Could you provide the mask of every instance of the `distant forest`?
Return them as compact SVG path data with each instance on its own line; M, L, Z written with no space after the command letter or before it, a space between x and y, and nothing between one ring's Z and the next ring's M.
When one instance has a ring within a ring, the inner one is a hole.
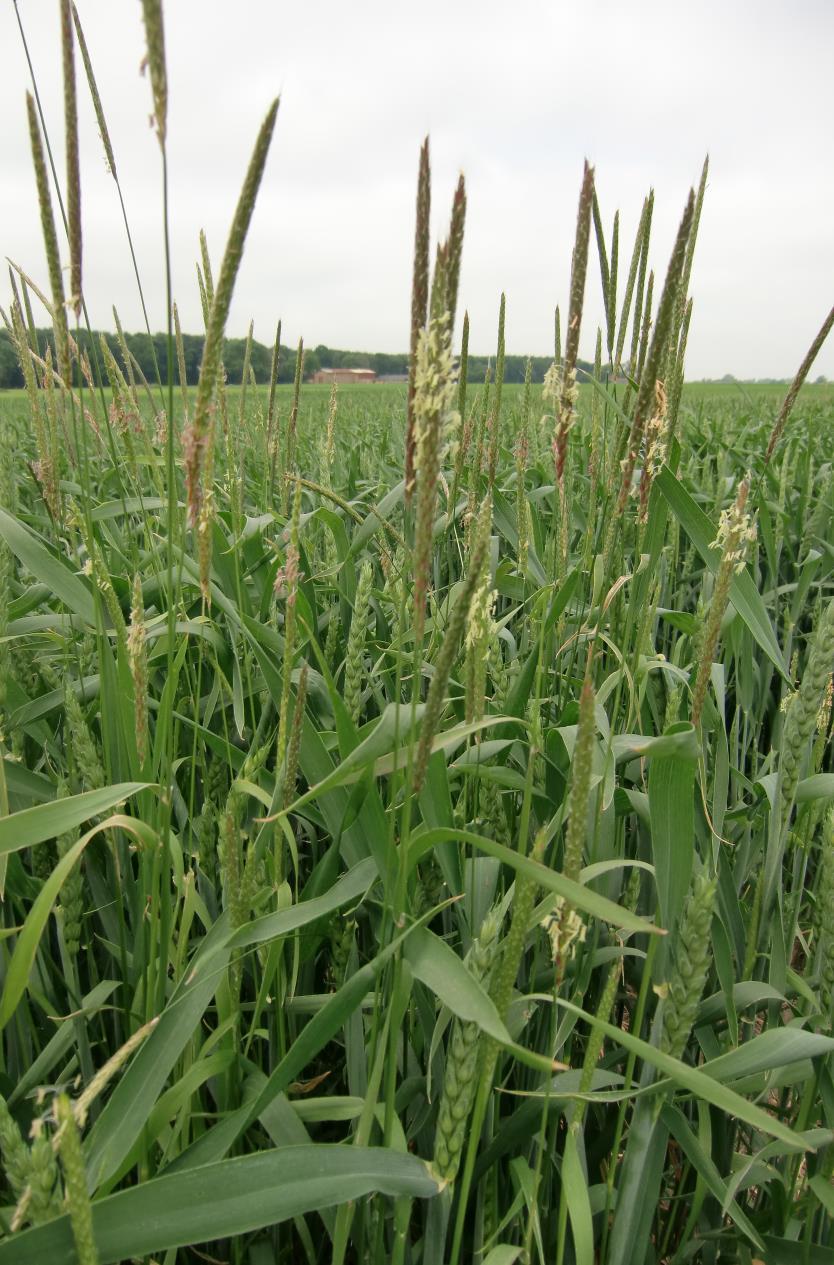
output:
M321 368L369 368L379 375L395 375L408 373L408 354L373 353L339 350L320 345L304 351L304 378L308 379ZM167 355L165 334L155 334L152 339L145 333L125 335L126 345L148 382L156 381L155 353L160 372L164 379ZM23 378L8 331L0 330L0 388L23 387ZM224 345L223 359L228 383L239 384L242 378L245 346L245 339L227 338ZM183 335L185 368L188 383L194 385L198 379L204 340L203 335ZM251 351L251 364L257 383L268 383L270 375L272 348L253 340ZM523 383L527 356L505 355L505 382ZM279 362L279 383L293 382L296 349L281 345ZM470 382L482 380L491 357L470 355L468 361L468 378ZM540 383L552 361L547 357L532 357L532 381ZM36 330L39 354L44 356L48 344L55 351L52 330ZM108 332L104 336L119 364L122 360L117 336ZM81 330L78 340L83 349L89 349L89 334ZM580 369L590 370L591 366L579 360ZM94 332L93 337L98 348L99 333Z

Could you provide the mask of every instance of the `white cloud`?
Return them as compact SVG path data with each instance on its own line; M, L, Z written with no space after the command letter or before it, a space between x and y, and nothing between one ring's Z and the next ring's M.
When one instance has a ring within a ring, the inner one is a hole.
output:
M458 169L466 171L469 203L461 298L471 315L473 349L488 351L494 342L499 293L507 291L507 344L513 352L549 352L554 304L566 301L574 218L583 156L595 162L601 207L608 232L616 205L622 207L621 270L625 270L642 197L652 183L656 191L654 266L663 271L687 191L709 149L711 172L692 284L695 306L688 361L690 375L788 376L793 372L834 297L834 235L829 224L834 175L827 160L829 66L834 10L824 0L681 4L660 0L588 0L581 6L534 0L517 4L427 1L418 7L374 0L358 5L277 6L267 0L240 0L235 4L169 0L165 9L170 88L170 155L175 290L185 328L201 325L194 269L199 228L204 226L218 262L254 136L272 95L282 92L278 126L233 305L229 332L242 333L251 313L265 342L281 315L286 337L366 349L400 350L406 347L418 144L431 131L434 227L442 232ZM147 124L151 91L137 73L143 42L139 0L78 0L116 152L154 327L164 325L159 154ZM94 323L108 325L114 301L127 328L138 328L141 318L114 187L106 173L80 63L86 292ZM42 277L44 270L23 106L28 76L11 4L0 8L0 43L5 50L0 141L0 249ZM60 58L55 0L19 0L59 167L62 162ZM595 260L589 272L582 352L589 356L601 308ZM834 344L823 351L813 372L834 376Z

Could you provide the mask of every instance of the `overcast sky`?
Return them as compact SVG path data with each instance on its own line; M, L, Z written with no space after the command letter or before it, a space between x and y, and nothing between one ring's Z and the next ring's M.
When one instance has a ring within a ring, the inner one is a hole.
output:
M278 123L238 282L227 332L240 336L253 316L256 337L268 343L281 316L285 341L400 352L407 346L417 155L424 134L431 133L434 230L443 233L458 170L467 174L468 208L460 303L470 311L472 350L482 354L493 349L499 294L506 290L508 352L550 354L554 304L566 305L576 204L584 156L594 163L606 231L619 206L625 269L644 192L656 188L653 265L663 271L690 183L696 183L707 150L712 163L692 281L694 312L688 359L688 376L791 376L834 299L834 176L830 136L834 4L829 0L583 0L577 2L451 0L276 3L270 0L166 0L174 289L185 330L199 333L201 321L194 266L200 227L206 230L216 269L254 137L272 96L282 94ZM154 329L165 326L159 149L148 124L151 87L138 71L144 49L140 0L77 0L110 129ZM79 58L85 292L93 325L112 327L113 303L128 330L142 325L113 179L108 177ZM0 7L0 118L0 253L46 280L26 128L24 94L30 82L11 0ZM18 0L62 177L62 112L57 0ZM590 358L601 308L598 264L591 253L581 354ZM812 372L834 377L834 343L828 343Z

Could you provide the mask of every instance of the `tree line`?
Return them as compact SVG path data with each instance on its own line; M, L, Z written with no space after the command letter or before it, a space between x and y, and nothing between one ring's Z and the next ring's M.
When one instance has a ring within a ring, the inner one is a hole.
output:
M304 378L308 379L321 368L369 368L379 375L402 375L408 372L408 353L368 353L336 349L321 344L304 351ZM167 341L165 334L125 333L125 342L132 358L148 381L156 382L158 373L166 379ZM0 389L23 387L23 377L12 342L6 330L0 330ZM231 384L240 384L243 372L246 340L241 338L226 338L223 357L227 381ZM195 385L198 379L204 340L202 335L182 334L185 371L188 384ZM250 361L257 383L268 383L271 370L272 348L253 340L250 353ZM278 381L283 384L293 382L297 349L280 345ZM508 383L524 382L527 356L506 355L504 380ZM488 363L494 365L494 357L470 355L468 361L469 382L483 381ZM37 329L38 355L44 356L49 346L55 361L54 335L52 329ZM533 382L541 383L552 361L550 357L532 357ZM74 336L94 367L100 358L91 353L89 332L83 330ZM115 334L104 332L104 338L120 365L123 359L119 340ZM100 334L93 330L92 338L98 351ZM579 370L589 370L591 366L579 360Z

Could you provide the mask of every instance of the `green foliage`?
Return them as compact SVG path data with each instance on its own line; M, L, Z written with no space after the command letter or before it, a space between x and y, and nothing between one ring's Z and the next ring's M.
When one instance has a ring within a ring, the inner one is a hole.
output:
M72 335L73 378L107 386L80 396L38 363L55 337L28 316L38 293L16 274L16 336L28 387L0 397L4 447L0 536L3 693L0 766L2 1262L142 1259L386 1263L553 1261L561 1265L828 1259L834 1247L833 895L831 702L834 529L830 387L804 387L791 414L774 388L682 386L699 193L682 223L658 323L648 271L652 199L647 199L633 249L606 235L587 170L562 377L548 361L504 356L492 389L484 360L469 354L466 391L456 382L444 309L463 231L460 184L451 255L440 250L430 327L417 312L415 497L405 498L406 389L396 386L337 393L293 380L301 358L281 347L276 393L269 392L273 350L219 336L201 388L201 513L188 521L184 478L195 393L158 391L157 367L176 363L168 337ZM592 382L572 383L587 247L596 237L607 316ZM303 363L405 372L407 360L318 348ZM165 147L162 7L149 4L158 139ZM186 379L198 379L203 340L182 337ZM53 447L61 503L46 494L41 457ZM743 483L744 550L726 525ZM24 380L0 334L0 381ZM640 383L622 378L623 348L647 368ZM214 286L206 248L199 273L208 304Z

